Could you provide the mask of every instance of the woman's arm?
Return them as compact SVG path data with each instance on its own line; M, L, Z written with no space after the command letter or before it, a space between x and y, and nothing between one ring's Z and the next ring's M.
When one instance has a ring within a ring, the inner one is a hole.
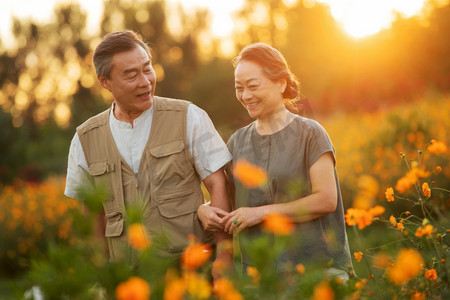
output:
M286 203L274 204L256 207L242 207L232 212L227 216L222 219L222 223L225 224L225 231L231 234L238 227L235 233L239 233L243 229L263 222L266 216L271 213L279 213L285 215L295 222L303 222L315 219L336 210L337 204L337 194L336 181L334 169L334 161L331 153L328 152L321 155L317 161L310 167L309 171L312 191L311 195Z

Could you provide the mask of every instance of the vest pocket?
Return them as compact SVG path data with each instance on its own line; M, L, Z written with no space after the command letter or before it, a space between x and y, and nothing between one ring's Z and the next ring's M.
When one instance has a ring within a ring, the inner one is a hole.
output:
M152 157L152 161L153 179L157 182L163 181L167 184L177 183L189 175L193 168L191 163L185 153L185 146L183 140L176 140L162 145L154 146L149 150Z
M211 233L205 231L199 221L197 215L197 210L203 198L195 189L185 189L173 192L169 194L168 193L158 198L158 207L161 217L161 225L163 233L167 240L169 248L169 252L174 253L181 253L188 244L188 236L193 234L198 242L206 243L210 241L212 237Z
M106 222L105 237L117 237L122 235L123 231L124 224L124 220L122 212L113 212L111 213L107 213L106 216Z
M115 164L110 163L106 162L95 162L90 164L88 170L89 174L93 177L96 187L105 187L108 191L108 198L104 199L104 201L108 202L111 200L113 200L114 192L113 186L111 184L111 176L112 172L115 172Z

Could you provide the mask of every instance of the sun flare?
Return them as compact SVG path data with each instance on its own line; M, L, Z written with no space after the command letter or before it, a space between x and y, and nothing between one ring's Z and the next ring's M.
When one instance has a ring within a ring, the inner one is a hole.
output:
M372 0L318 0L318 1L329 5L333 16L343 27L347 33L356 38L360 38L366 36L374 34L385 28L389 28L396 15L399 14L405 17L409 17L420 14L426 0L380 0L376 1Z

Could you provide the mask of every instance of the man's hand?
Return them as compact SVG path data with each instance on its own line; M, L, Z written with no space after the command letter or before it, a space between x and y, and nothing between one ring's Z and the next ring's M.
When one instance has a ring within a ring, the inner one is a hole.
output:
M228 215L227 212L217 207L210 206L210 202L199 206L197 213L200 221L201 221L204 228L209 231L220 232L224 231L224 224L221 223L222 218Z

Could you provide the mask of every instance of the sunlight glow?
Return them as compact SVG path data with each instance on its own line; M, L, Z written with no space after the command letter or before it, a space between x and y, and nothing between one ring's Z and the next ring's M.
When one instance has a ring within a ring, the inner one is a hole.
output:
M318 1L329 5L333 16L344 28L352 36L358 38L374 34L385 28L389 28L397 13L404 17L409 17L420 14L424 4L425 0L343 0L318 0Z

